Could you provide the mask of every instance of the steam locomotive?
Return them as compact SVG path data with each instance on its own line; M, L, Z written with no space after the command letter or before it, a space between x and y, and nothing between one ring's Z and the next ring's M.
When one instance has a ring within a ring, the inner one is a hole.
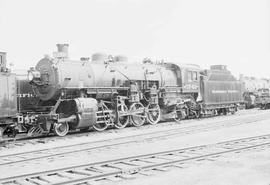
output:
M102 131L110 127L121 129L130 124L138 127L146 123L155 124L162 120L173 119L177 121L188 118L196 118L206 115L211 115L235 113L238 107L243 101L243 83L237 80L224 65L214 65L208 70L201 69L198 65L190 64L171 63L162 61L156 62L146 59L141 63L129 63L124 55L112 56L100 53L93 54L91 60L85 57L78 60L73 60L68 57L68 44L57 44L58 51L53 53L53 57L46 56L37 63L35 67L28 70L28 80L16 80L16 75L5 69L1 74L0 79L4 81L8 88L1 91L0 101L1 107L1 122L0 126L2 135L19 132L26 132L30 134L47 134L52 131L60 136L64 136L71 130L84 130L92 128L98 131Z

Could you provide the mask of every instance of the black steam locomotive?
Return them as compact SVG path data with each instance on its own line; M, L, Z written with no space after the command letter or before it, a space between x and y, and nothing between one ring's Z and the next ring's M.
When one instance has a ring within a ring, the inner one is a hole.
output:
M119 55L114 57L99 53L93 55L91 59L82 57L81 60L71 60L68 56L68 44L57 44L58 50L53 57L47 56L39 61L35 68L31 68L28 73L28 81L24 79L16 80L16 76L4 67L1 73L1 80L5 82L7 89L1 89L0 103L1 107L1 127L2 134L21 132L28 132L28 134L46 134L53 131L60 136L66 135L69 130L83 130L93 128L98 131L102 131L111 126L121 129L129 124L140 126L145 123L156 124L161 120L173 119L177 121L188 118L196 118L206 115L212 115L234 113L243 101L243 83L237 80L224 65L211 66L210 70L203 70L198 65L173 63L161 61L156 63L146 58L142 63L129 63L126 56Z

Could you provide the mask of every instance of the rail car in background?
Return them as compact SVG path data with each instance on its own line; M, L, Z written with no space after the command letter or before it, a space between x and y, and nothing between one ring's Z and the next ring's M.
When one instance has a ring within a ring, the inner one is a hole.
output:
M17 111L16 106L17 102L16 101L16 78L15 74L11 73L9 69L7 68L6 67L6 53L4 52L0 52L0 81L1 85L0 96L0 103L1 107L0 112L0 116L5 118L8 117L8 118L13 116L16 115Z
M265 109L270 108L270 96L269 92L270 88L270 79L258 79L254 77L249 77L241 75L240 78L240 79L244 84L245 89L244 92L244 99L246 107L247 108L251 108L258 107L262 109Z
M156 62L146 59L141 63L129 63L126 56L120 55L113 57L109 55L98 53L93 55L91 59L82 57L81 60L73 60L68 57L68 44L57 44L58 51L54 53L53 57L47 56L40 60L35 67L30 69L28 73L28 80L22 75L15 75L6 70L3 75L9 76L13 84L12 89L5 92L13 104L9 109L10 113L4 117L4 108L0 126L3 134L23 132L33 135L47 134L53 132L60 136L66 135L69 130L84 130L92 128L98 131L102 131L109 127L123 128L130 124L138 127L146 123L156 124L161 120L173 119L178 121L189 118L197 118L202 116L232 113L236 112L238 107L243 101L243 83L237 80L224 65L211 66L210 70L205 70L194 64L181 64L177 62L166 62L162 61ZM3 103L5 98L1 98Z
M268 88L260 88L262 89L258 89L258 91L257 96L255 100L255 104L261 109L266 109L270 108L270 93Z
M6 66L7 66L6 53L4 52L0 52L0 82L1 86L0 91L0 137L4 131L4 130L9 131L9 129L12 130L11 127L16 121L15 119L18 113L17 106L17 102L16 81L16 75L12 73L11 72Z
M6 52L0 52L0 82L1 86L0 91L0 139L3 135L10 136L14 136L18 133L28 133L34 128L32 124L36 117L40 112L40 108L44 108L45 107L37 106L40 98L37 98L34 92L32 87L29 83L27 76L27 72L12 72L7 67Z

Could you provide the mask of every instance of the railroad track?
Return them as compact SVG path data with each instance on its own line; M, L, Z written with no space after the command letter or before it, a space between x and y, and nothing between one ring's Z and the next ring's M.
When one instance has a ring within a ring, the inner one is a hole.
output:
M89 132L90 131L73 131L68 134L68 135L64 137L60 137L52 134L40 136L28 136L25 134L19 134L14 138L5 138L1 140L0 141L0 151L1 149L2 148L7 148L17 146L22 146L26 144L32 144L45 143L49 141L61 140L74 137L87 136L93 133Z
M51 141L66 140L71 139L75 137L80 137L92 135L96 134L100 134L87 131L81 132L75 131L70 133L68 133L70 134L64 137L60 137L53 135L43 136L33 137L29 137L24 135L20 135L16 138L7 138L1 141L0 142L0 152L1 150L1 149L24 146L24 145L29 144L33 145L42 143L46 143ZM258 113L260 114L255 116L259 116L259 117L263 115L265 116L265 113ZM149 125L143 125L143 127L147 127ZM188 121L192 121L190 120L184 120L184 122ZM185 128L190 126L185 126L181 128ZM244 115L240 115L243 116L248 113L245 112ZM206 119L211 118L213 117L207 117ZM165 123L160 123L163 124L167 124L167 122ZM205 120L205 118L201 118L203 119ZM108 129L107 131L104 132L108 132ZM219 122L221 121L216 121Z
M204 145L193 147L147 154L128 157L88 164L73 166L59 169L40 172L0 179L0 183L4 185L26 185L24 184L33 185L42 185L46 184L55 185L77 184L84 185L99 182L110 181L114 178L124 179L129 178L138 174L142 175L146 175L154 171L165 171L171 168L182 168L187 163L191 161L200 161L223 156L224 154L235 153L257 149L264 149L270 147L270 135L263 135L261 136L251 137L208 145Z
M143 142L149 140L161 139L165 138L174 137L180 135L184 135L188 134L197 133L209 130L213 130L222 128L257 122L266 119L259 116L250 117L243 119L244 118L239 118L232 120L228 121L224 121L214 122L202 125L197 125L183 128L175 129L170 129L154 132L117 138L98 141L82 143L45 149L30 151L11 154L4 155L0 155L0 167L6 165L14 165L20 163L50 158L50 160L54 159L60 156L72 154L80 152L88 152L94 150L101 149L105 149L108 147L114 147L123 145L127 144Z

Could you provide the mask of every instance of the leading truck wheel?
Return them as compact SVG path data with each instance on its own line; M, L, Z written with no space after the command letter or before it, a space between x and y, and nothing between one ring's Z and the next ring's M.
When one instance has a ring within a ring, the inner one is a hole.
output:
M147 108L147 118L149 123L153 125L158 123L160 121L161 113L160 108L158 104L149 104Z
M69 129L69 124L66 122L62 122L64 123L55 123L54 126L54 133L61 137L66 135L68 133Z
M144 106L140 103L133 103L130 108L131 118L132 124L137 127L142 126L145 122L146 118L145 114L145 110Z

